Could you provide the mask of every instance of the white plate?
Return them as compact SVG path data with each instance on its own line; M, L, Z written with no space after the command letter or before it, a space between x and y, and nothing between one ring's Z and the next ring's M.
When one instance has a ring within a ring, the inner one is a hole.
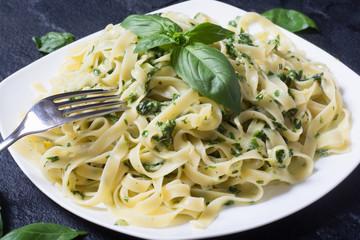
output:
M289 215L311 204L334 188L356 168L360 161L360 114L358 90L360 86L360 77L335 58L317 47L293 34L285 31L288 36L295 44L299 48L306 51L310 60L323 62L328 66L340 85L346 106L350 109L352 116L352 126L351 131L352 151L347 154L330 156L316 161L314 174L303 182L291 187L277 186L267 189L264 200L257 204L247 206L231 207L222 210L217 219L206 229L195 229L188 224L160 229L149 229L132 226L115 226L114 221L105 210L84 208L73 203L68 199L63 197L60 191L43 176L38 168L32 165L30 161L22 157L10 147L10 152L21 169L36 186L54 201L66 209L83 218L100 225L126 234L143 238L170 239L189 239L210 237L223 235L247 230L264 225ZM1 116L7 116L0 118L0 129L2 136L6 136L16 127L20 120L21 114L25 112L36 97L36 94L30 85L35 82L48 83L49 79L56 74L58 67L64 60L65 54L76 45L98 36L99 32L80 40L40 59L10 76L0 84L0 110ZM223 3L209 0L198 0L185 2L161 9L156 12L177 11L193 16L200 11L207 14L225 26L229 20L245 13L244 11Z

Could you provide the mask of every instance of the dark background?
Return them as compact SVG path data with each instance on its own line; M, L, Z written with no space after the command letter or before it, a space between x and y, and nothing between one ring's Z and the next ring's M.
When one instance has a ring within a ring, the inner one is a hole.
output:
M50 31L71 32L79 39L104 28L109 23L119 23L129 14L138 13L142 14L182 1L162 0L119 0L115 1L97 0L92 1L78 0L68 1L48 0L0 0L0 81L27 65L42 57L31 40L32 36L40 37ZM252 230L228 236L240 239L360 239L360 166L336 188L320 200L297 213L268 225ZM261 13L269 9L279 7L298 10L306 14L314 20L320 29L320 33L313 31L304 31L298 34L336 57L358 74L360 74L360 0L333 0L329 1L313 0L300 1L296 0L263 1L259 0L223 1L247 11L255 11ZM36 222L51 222L66 225L78 230L88 231L88 235L79 239L136 239L96 225L80 218L57 205L33 185L18 167L7 150L0 154L0 203L5 233L25 225Z

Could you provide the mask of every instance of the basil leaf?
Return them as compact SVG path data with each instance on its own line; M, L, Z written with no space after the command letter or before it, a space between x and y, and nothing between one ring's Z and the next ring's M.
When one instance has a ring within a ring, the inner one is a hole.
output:
M34 37L32 38L33 40L36 44L37 49L41 52L46 54L54 51L62 47L75 41L75 37L70 33L69 33L50 32L45 35L39 39L40 38Z
M32 239L51 240L55 239L60 240L65 240L72 239L80 235L87 234L87 232L77 231L66 226L61 225L52 223L47 223L41 222L39 223L35 223L24 226L14 230L5 235L1 240L23 240Z
M3 234L3 222L1 212L1 206L0 208L0 238Z
M263 16L267 18L274 23L292 32L295 32L303 30L309 28L313 28L319 31L318 27L317 26L314 21L304 14L298 11L279 8L275 8L277 9L272 9L265 12L261 14Z
M235 32L222 28L221 26L207 22L205 22L197 25L189 29L184 33L185 37L189 37L189 43L192 42L201 42L205 44L210 44L232 36Z
M194 89L198 91L199 93L232 110L235 114L239 114L241 110L241 95L239 83L235 72L232 66L226 56L216 49L202 43L197 42L189 44L185 47L176 46L171 53L171 64L177 74Z
M145 15L133 14L124 19L120 25L126 29L131 31L138 36L142 38L152 35L157 34L165 34L171 36L176 32L182 32L182 28L177 24L169 19L156 15Z
M134 53L139 53L139 52L148 50L152 48L168 44L175 43L175 40L174 40L170 37L164 34L155 34L146 37L142 39L138 42L134 51Z

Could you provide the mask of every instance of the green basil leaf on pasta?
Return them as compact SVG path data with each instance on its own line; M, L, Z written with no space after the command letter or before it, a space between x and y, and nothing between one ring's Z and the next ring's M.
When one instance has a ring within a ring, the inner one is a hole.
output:
M235 71L227 58L218 50L202 43L196 42L190 44L185 47L176 46L171 53L171 64L178 75L194 89L204 96L209 98L233 111L235 114L239 114L241 110L241 101L240 86Z
M197 25L187 30L184 34L185 37L187 37L189 42L201 42L205 44L209 44L231 37L234 33L235 32L222 28L221 26L207 22L205 22Z
M47 223L41 222L39 223L35 223L24 226L14 230L5 235L1 240L15 240L13 239L22 240L32 239L51 240L55 239L60 240L68 240L73 239L77 236L87 234L87 232L77 231L69 227L53 223Z
M317 26L314 21L304 14L298 11L279 8L275 8L267 11L261 14L263 16L267 18L274 23L292 32L296 32L309 28L313 28L319 31L319 30Z
M170 37L164 34L154 34L156 35L151 35L146 37L142 39L138 42L134 51L134 53L137 53L151 49L155 47L161 46L174 43L176 42Z
M126 17L120 25L126 29L131 31L138 36L142 38L152 35L157 34L166 34L172 36L176 32L182 32L182 28L177 24L169 19L156 15L143 15L136 14Z
M75 37L71 33L63 32L65 33L54 32L50 32L40 38L34 37L32 38L35 43L38 50L43 53L47 54L52 52L62 47L75 41Z

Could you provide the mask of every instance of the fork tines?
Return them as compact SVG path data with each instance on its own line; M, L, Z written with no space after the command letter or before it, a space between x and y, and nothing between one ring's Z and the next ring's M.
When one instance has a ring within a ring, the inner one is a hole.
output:
M111 90L95 89L93 90L86 90L64 93L48 97L54 102L54 103L64 117L73 117L80 118L85 115L90 117L113 112L123 111L129 108L127 107L113 107L119 105L126 103L126 101L115 100L120 98L120 95L114 94L117 90Z

